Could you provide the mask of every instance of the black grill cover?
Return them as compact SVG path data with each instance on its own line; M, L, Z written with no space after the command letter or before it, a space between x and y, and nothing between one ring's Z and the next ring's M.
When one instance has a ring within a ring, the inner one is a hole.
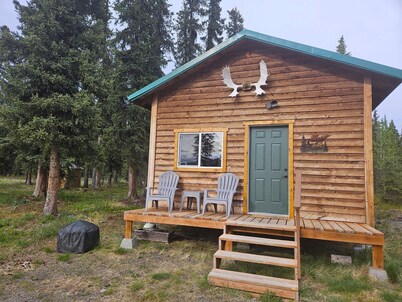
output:
M99 227L92 223L83 220L79 220L66 226L58 232L57 247L57 251L63 253L83 253L88 251L92 249L98 245L100 237L99 232Z

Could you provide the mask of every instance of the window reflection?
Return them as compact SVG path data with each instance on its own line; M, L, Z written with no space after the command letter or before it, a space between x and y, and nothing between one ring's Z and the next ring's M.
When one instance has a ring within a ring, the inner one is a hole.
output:
M180 134L179 143L179 165L182 166L198 166L199 150L199 134Z
M222 167L223 147L223 132L206 132L204 133L179 133L179 144L178 165L181 166L204 167Z

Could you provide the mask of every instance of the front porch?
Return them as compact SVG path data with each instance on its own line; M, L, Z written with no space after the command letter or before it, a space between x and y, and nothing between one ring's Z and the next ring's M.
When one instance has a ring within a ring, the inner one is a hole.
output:
M194 210L174 210L170 214L166 208L158 208L160 209L151 208L146 212L142 209L132 210L124 212L124 219L126 224L125 233L125 238L129 239L132 238L132 230L133 222L150 222L158 224L165 224L204 228L220 229L224 230L226 224L230 223L233 232L237 232L236 227L243 232L245 227L255 233L282 236L288 237L288 231L295 229L295 224L294 219L262 216L254 214L233 214L227 220L224 213L207 212L205 215L199 214ZM300 222L300 234L301 238L324 240L330 241L372 245L373 257L372 266L375 268L383 268L383 256L384 234L367 224L340 221L322 220L317 217L301 217Z

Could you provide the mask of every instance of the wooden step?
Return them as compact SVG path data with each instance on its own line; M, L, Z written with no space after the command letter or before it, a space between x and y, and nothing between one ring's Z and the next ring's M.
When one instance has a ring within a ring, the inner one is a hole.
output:
M297 268L297 261L294 259L276 257L260 255L244 253L229 251L218 250L214 255L214 259L220 259L240 261L253 263L257 263L261 264L279 266L293 268Z
M298 281L280 278L257 275L239 272L217 269L213 269L208 276L208 280L212 285L237 289L244 290L256 293L265 293L266 291L270 291L279 296L284 298L297 300L299 287Z
M287 248L297 248L297 245L295 241L266 238L248 236L240 235L224 234L219 237L220 240L227 241L243 243L246 243L258 245L269 246Z
M266 229L278 230L285 231L293 232L296 230L296 226L292 225L284 225L264 223L256 223L244 221L232 220L228 219L225 223L225 225L229 226L233 226L249 228Z

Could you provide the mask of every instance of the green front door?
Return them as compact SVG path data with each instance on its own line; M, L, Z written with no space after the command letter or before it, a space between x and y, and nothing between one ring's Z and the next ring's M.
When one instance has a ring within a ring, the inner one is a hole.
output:
M249 212L253 213L288 214L288 127L284 126L271 126L269 127L260 127L250 128L249 163Z

